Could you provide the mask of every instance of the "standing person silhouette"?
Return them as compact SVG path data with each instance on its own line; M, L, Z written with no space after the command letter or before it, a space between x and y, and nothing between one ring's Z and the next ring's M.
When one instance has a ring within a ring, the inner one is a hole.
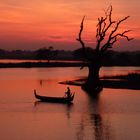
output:
M71 98L71 92L69 87L67 87L67 92L64 93L66 94L67 98Z

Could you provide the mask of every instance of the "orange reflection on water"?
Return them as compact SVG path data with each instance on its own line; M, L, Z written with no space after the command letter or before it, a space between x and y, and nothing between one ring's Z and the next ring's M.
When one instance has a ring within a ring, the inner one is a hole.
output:
M33 94L33 89L37 89L37 92L42 95L57 96L63 96L66 89L67 85L58 84L59 80L67 80L72 79L78 75L78 77L86 75L86 69L84 72L79 70L78 68L49 68L51 69L43 68L34 68L32 69L0 69L0 77L1 75L0 84L0 125L0 135L2 140L17 140L32 139L37 140L39 139L44 140L48 139L53 140L59 139L64 140L66 139L71 140L87 139L91 140L96 139L101 140L105 140L112 139L110 140L120 139L133 137L134 139L138 139L140 135L138 132L140 125L138 121L140 116L140 98L139 91L135 90L119 89L114 89L104 88L99 97L100 98L93 98L87 94L78 86L70 86L71 92L75 92L75 96L73 104L69 105L65 104L47 103L41 103L36 100ZM106 68L105 71L110 72L112 68ZM118 68L115 69L120 71L124 68Z

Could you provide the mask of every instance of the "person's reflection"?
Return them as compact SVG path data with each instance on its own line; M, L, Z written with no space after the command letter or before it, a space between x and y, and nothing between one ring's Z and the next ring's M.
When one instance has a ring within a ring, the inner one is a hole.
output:
M43 85L43 80L39 80L40 87L41 86Z
M73 107L73 103L68 103L70 104L66 104L66 115L69 120L71 116L71 112Z
M39 80L39 84L42 88L46 80L41 80L43 79Z

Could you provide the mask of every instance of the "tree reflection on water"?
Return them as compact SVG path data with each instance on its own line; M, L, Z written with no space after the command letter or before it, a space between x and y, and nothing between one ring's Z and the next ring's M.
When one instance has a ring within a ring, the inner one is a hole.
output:
M64 126L67 128L63 128L63 126L56 126L60 129L64 129L64 132L66 132L70 135L68 137L70 138L74 136L76 140L112 140L114 139L113 134L113 129L111 128L111 124L107 114L103 113L102 108L102 104L100 96L98 96L95 98L91 97L90 95L86 94L87 96L85 106L86 107L81 110L79 110L79 104L83 103L82 102L78 103L77 100L73 103L69 104L65 104L49 103L45 103L37 101L34 105L36 108L37 106L39 107L35 109L39 111L40 110L50 113L49 112L53 113L58 112L60 113L58 117L56 113L55 115L56 121L60 122L60 124L66 123L65 120L66 117L69 125L67 126L68 125ZM77 117L78 114L78 119Z
M97 98L91 98L91 95L89 98L89 103L87 109L89 109L85 113L81 115L81 120L77 128L77 134L76 132L77 140L93 139L92 140L94 139L97 140L111 140L113 139L112 134L114 132L110 132L113 130L109 127L111 127L109 121L103 118L100 110L99 100L101 99Z

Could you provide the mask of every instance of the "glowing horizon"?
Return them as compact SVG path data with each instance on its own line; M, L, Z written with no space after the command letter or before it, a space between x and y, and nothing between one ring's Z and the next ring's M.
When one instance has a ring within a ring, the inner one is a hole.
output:
M120 47L118 46L119 50L139 50L140 36L140 14L139 16L140 11L139 6L140 2L136 0L131 1L121 0L112 0L104 2L104 4L101 0L95 1L97 0L88 0L86 1L74 0L67 2L64 0L33 0L28 1L26 0L0 0L0 32L0 42L1 48L6 49L36 49L45 46L53 46L57 49L62 49L71 50L79 48L80 44L76 40L79 31L80 25L81 20L84 15L86 15L86 19L84 25L83 39L88 46L94 46L96 42L95 38L96 30L97 18L104 15L104 10L109 6L107 5L112 4L113 8L113 19L119 19L129 15L132 16L128 20L123 23L120 30L125 30L129 29L133 31L128 34L131 37L135 38L135 40L128 42L121 39L118 43Z

